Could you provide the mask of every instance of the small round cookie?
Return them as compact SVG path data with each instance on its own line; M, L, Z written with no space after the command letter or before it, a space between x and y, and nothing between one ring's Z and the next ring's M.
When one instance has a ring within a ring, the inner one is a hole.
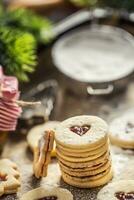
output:
M56 121L49 121L43 124L39 125L38 125L32 128L29 132L27 136L27 140L28 144L30 147L33 152L34 150L38 145L38 142L39 140L42 136L45 130L55 130L56 126L59 125L60 122ZM54 146L53 152L52 150L51 156L56 156L55 148Z
M90 180L82 182L77 180L74 180L73 177L68 175L63 172L62 173L62 177L64 181L70 185L81 188L91 188L98 187L105 184L112 179L113 175L113 173L112 169L111 169L108 174L107 174L96 180Z
M70 118L60 123L57 127L55 133L55 139L57 143L68 148L81 149L85 149L89 148L90 151L90 147L94 147L94 148L99 144L106 142L107 139L108 127L105 121L104 121L98 117L94 116L82 115L80 116L78 116Z
M56 187L44 186L46 187L40 187L32 190L24 194L20 200L64 200L62 199L67 200L73 200L73 195L66 189L64 189Z
M80 168L85 168L92 167L101 163L106 163L106 160L107 162L110 158L109 157L109 152L107 152L101 156L100 157L95 159L91 161L85 162L76 162L78 163L74 162L70 162L65 160L58 156L57 156L60 162L61 162L65 165L72 168L77 168L75 169Z
M134 180L121 180L123 181L118 181L111 183L108 184L108 185L101 189L97 196L97 200L134 200Z
M93 155L89 155L85 157L80 157L82 156L76 157L65 155L64 155L63 151L60 151L57 147L56 152L57 156L60 157L60 158L70 162L77 162L75 163L79 162L77 163L82 162L84 162L91 161L98 158L99 157L100 157L109 150L104 148L100 153Z
M111 143L112 143L120 147L128 149L134 149L134 113L130 112L131 113L126 112L128 113L122 114L124 115L120 117L113 120L110 125L110 133L109 135Z
M63 164L60 162L60 166L64 172L72 176L81 177L90 176L95 175L101 173L106 170L111 166L111 162L110 160L98 168L96 169L95 169L86 168L86 170L81 169L77 170L79 169L74 170L76 169L72 169L68 167L67 167Z

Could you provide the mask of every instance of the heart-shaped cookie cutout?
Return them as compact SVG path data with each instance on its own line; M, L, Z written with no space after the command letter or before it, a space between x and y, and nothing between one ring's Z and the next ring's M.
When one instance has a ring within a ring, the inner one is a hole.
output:
M70 127L70 130L75 133L79 135L80 136L84 135L90 128L91 127L87 125L79 126L75 125L77 126L74 126Z
M37 200L57 200L57 197L55 196L46 196L48 197L44 197Z
M126 192L119 192L115 194L116 198L120 200L134 200L134 192L124 193Z

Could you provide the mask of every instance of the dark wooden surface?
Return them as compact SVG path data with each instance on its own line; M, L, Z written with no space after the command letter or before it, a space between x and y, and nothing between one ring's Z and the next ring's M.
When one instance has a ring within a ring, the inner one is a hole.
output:
M97 193L99 189L92 190L88 189L78 189L70 186L66 184L62 181L60 175L60 171L55 158L49 167L48 177L41 180L37 180L33 175L32 168L32 162L33 158L32 154L29 149L26 140L26 136L21 134L18 132L16 133L12 133L10 134L2 154L2 157L9 158L17 163L19 167L21 174L21 187L17 195L10 195L1 197L0 199L7 200L18 199L26 192L41 185L49 184L60 185L61 187L68 188L74 195L74 200L95 200ZM53 120L63 120L67 118L75 115L86 114L96 115L101 117L105 119L109 123L110 120L126 110L134 107L134 79L132 78L127 86L124 86L124 91L116 94L105 97L93 97L89 96L85 97L77 96L69 91L62 91L62 99L58 115L53 115ZM52 63L51 56L51 46L41 51L40 55L39 64L37 71L31 76L31 80L30 84L24 85L22 87L24 93L27 89L32 87L41 81L46 80L50 78L54 78L58 80L61 87L62 85L60 79L59 73L54 67ZM129 168L133 168L131 162L134 161L134 153L130 151L124 151L120 149L112 147L113 161L113 165L115 169L115 175L113 180L124 177L119 168L124 169L128 162L130 162ZM133 31L133 27L127 24L127 29ZM67 13L63 13L61 18L65 15L69 14L70 11L67 11ZM120 163L120 159L124 160ZM134 179L134 175L130 177ZM122 23L121 26L125 26ZM119 163L122 165L120 167Z

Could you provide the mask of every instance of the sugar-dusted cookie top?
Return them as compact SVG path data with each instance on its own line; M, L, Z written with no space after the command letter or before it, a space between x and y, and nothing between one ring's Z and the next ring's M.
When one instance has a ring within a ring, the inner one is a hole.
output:
M125 113L121 116L117 118L116 118L111 122L110 127L110 135L112 138L112 136L118 139L120 139L126 142L134 142L134 113L132 112L127 112Z
M98 192L97 200L134 200L134 180L121 180L123 181L112 182L114 183L109 183L108 185L101 189L99 193Z
M73 200L73 195L68 190L56 187L44 186L46 187L40 187L36 189L32 190L28 192L22 196L21 200Z
M94 146L101 143L102 142L106 139L108 131L108 127L105 121L100 118L95 116L81 115L82 116L78 116L70 118L60 123L57 127L55 133L55 138L56 142L64 146L66 146L72 148L84 148Z

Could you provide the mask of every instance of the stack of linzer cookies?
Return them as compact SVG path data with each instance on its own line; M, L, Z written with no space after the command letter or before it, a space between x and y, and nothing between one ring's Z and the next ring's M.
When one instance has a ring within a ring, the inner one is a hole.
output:
M82 188L90 188L95 187L106 184L111 179L113 175L109 148L108 133L108 127L106 123L101 119L97 117L93 116L76 116L78 117L73 117L66 120L61 123L60 124L55 131L56 149L63 180L67 183L74 186Z

